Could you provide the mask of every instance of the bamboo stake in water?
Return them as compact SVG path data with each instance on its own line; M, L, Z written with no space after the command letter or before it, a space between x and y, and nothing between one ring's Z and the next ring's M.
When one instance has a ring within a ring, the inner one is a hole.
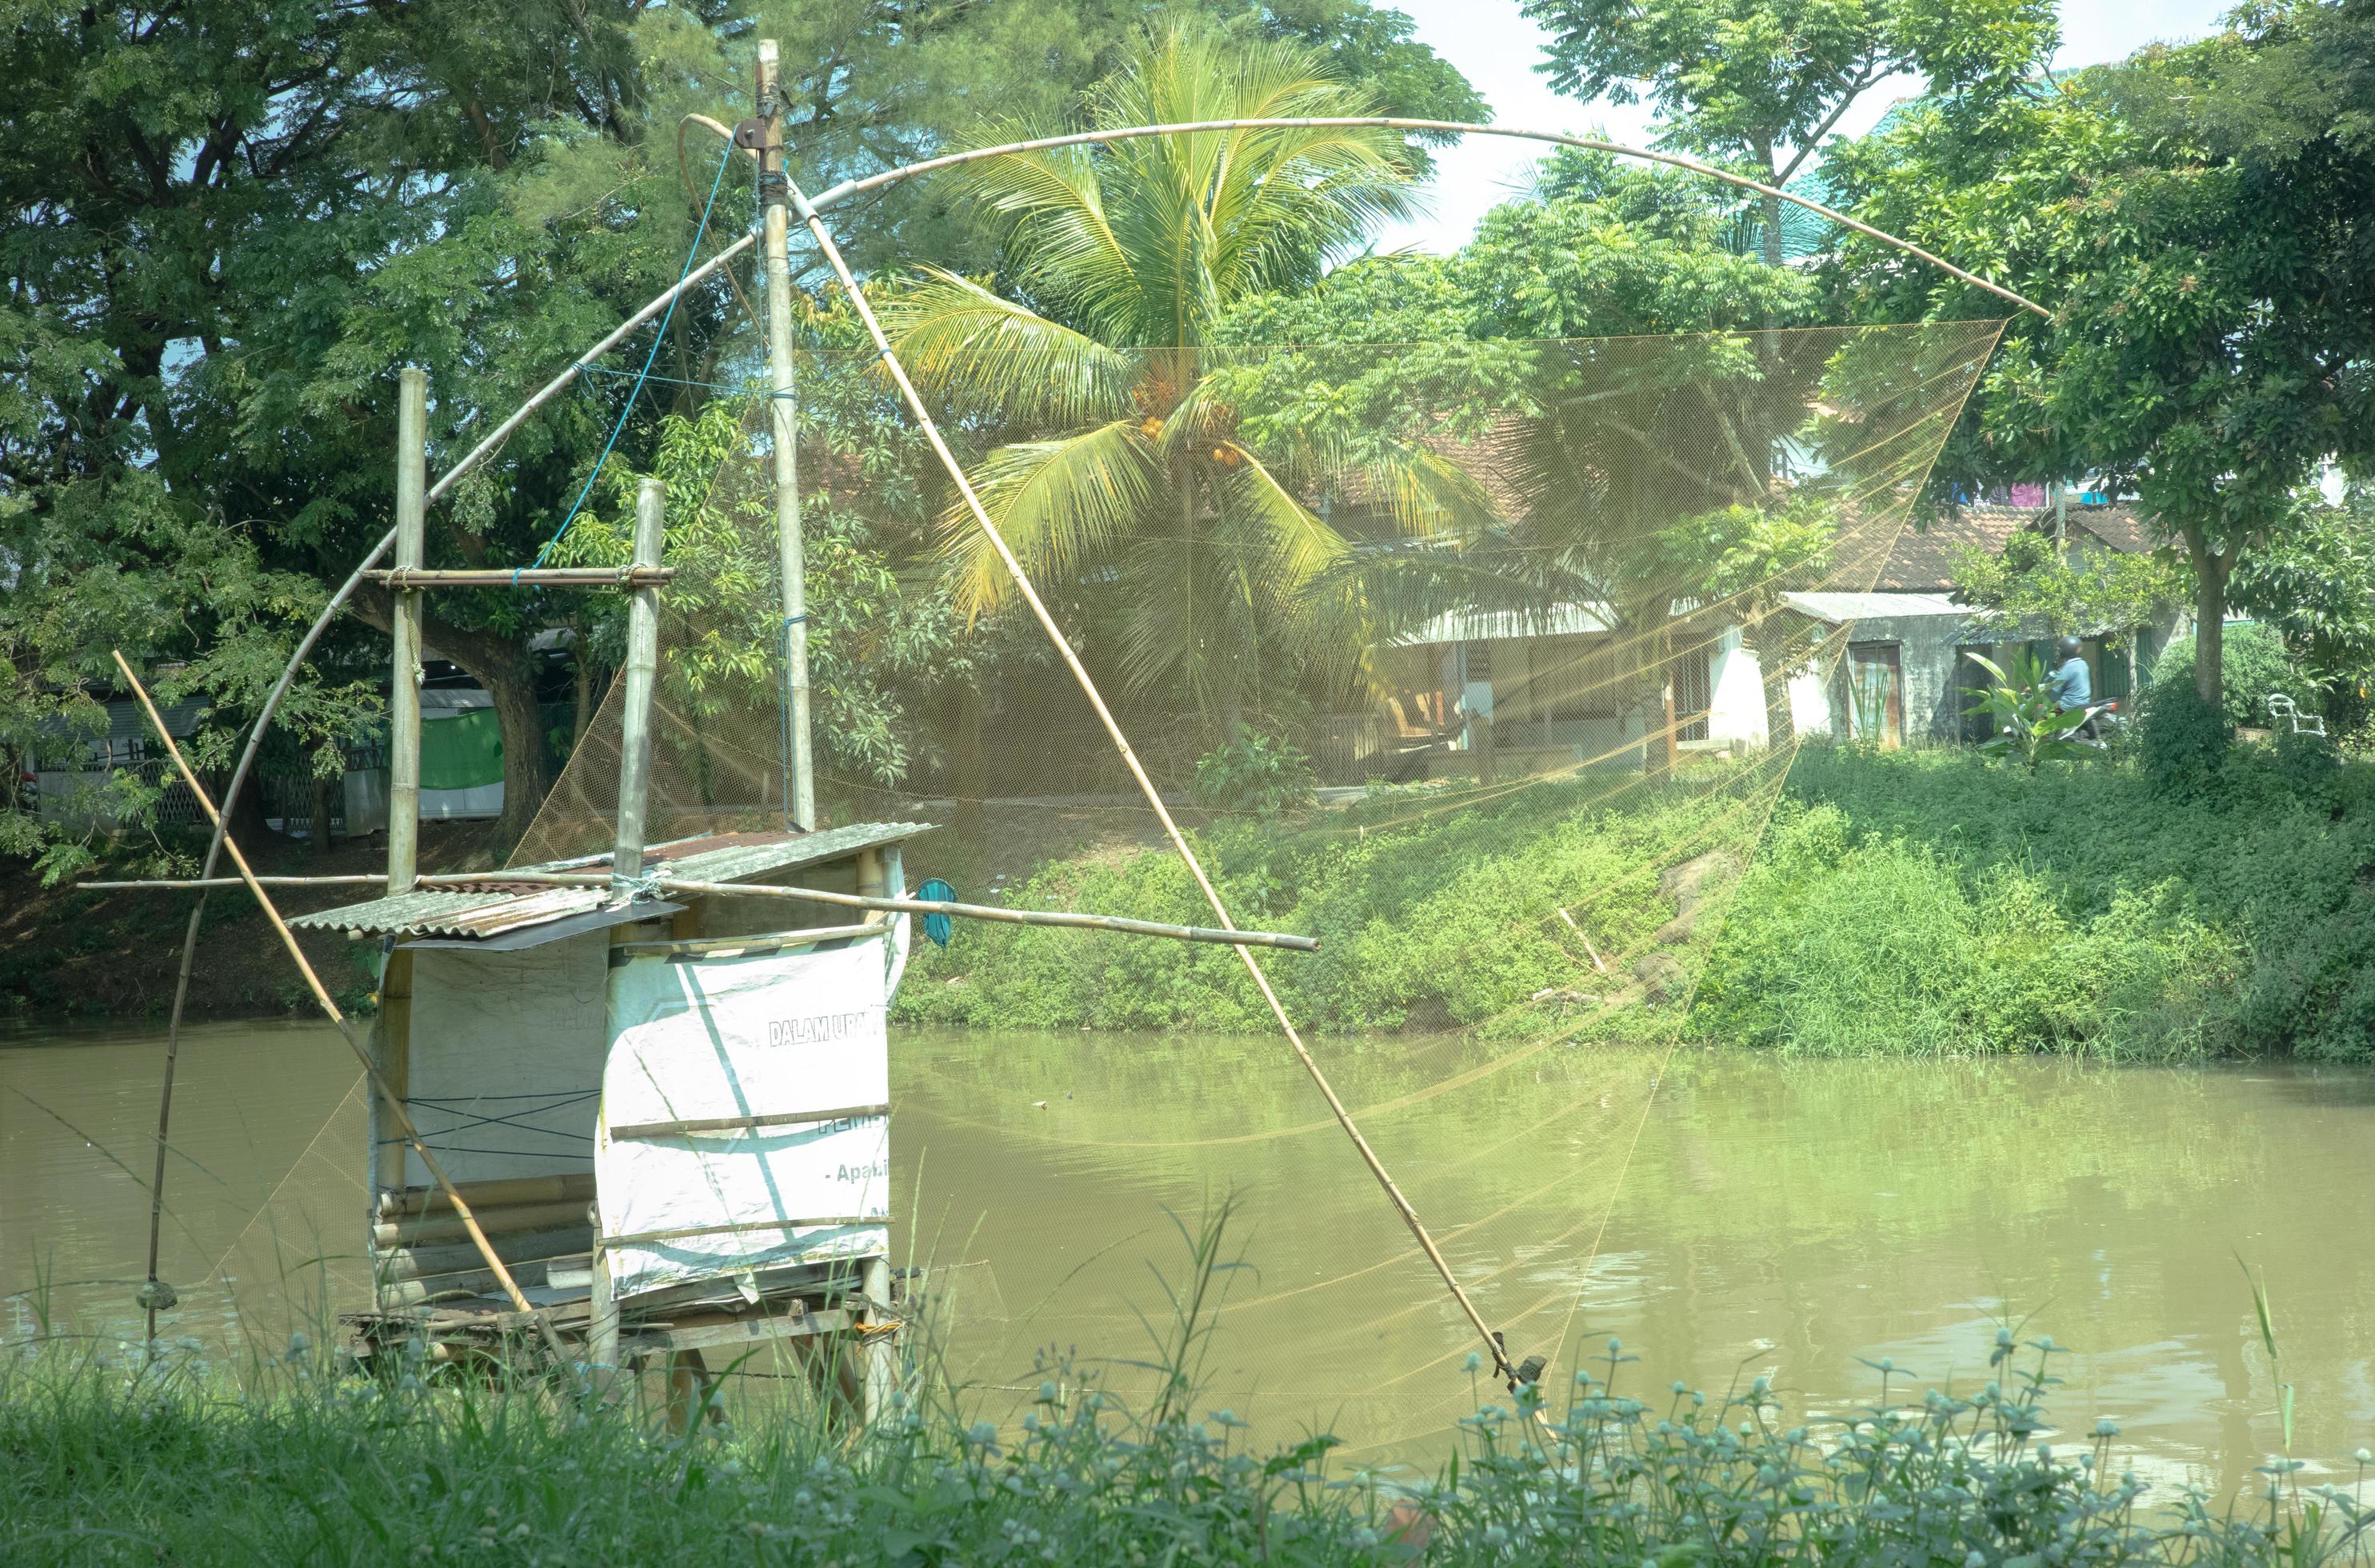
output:
M354 1039L346 1018L327 992L267 893L257 881L242 852L228 833L217 808L175 745L150 697L119 650L112 654L120 671L148 716L182 778L221 836L222 844L301 973L314 999L337 1028L385 1103L396 1125L444 1196L517 1311L534 1315L535 1311L486 1237L467 1204L422 1140L403 1102L375 1067L367 1051ZM539 1316L536 1319L550 1342L551 1330Z
M865 296L815 209L794 186L791 200L875 345L880 360L939 460L1060 657L1064 661L1223 928L1235 929L1227 909L1069 640L1063 634L1018 560L1001 536L907 375ZM1496 1370L1506 1377L1516 1376L1498 1340L1483 1318L1414 1209L1367 1142L1292 1022L1252 950L1240 945L1236 950L1287 1040L1340 1125L1483 1340Z

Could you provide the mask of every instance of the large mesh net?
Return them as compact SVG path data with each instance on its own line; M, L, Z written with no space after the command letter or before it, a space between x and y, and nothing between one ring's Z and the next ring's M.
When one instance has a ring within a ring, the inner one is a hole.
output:
M1572 1366L1575 1336L1627 1287L1620 1194L1796 749L1813 734L1892 744L1908 730L1901 693L1879 660L1849 660L1854 601L1878 583L2001 326L1997 322L1515 343L1203 348L1082 354L941 338L904 356L981 495L1242 924L1319 935L1322 951L1264 958L1282 1002L1509 1350ZM895 1008L893 1139L905 1249L958 1279L948 1364L983 1387L1035 1391L1047 1346L1072 1347L1121 1386L1146 1380L1147 1258L1169 1254L1168 1222L1233 1191L1248 1261L1208 1365L1212 1402L1295 1428L1329 1424L1365 1459L1409 1455L1470 1409L1471 1331L1338 1130L1232 952L1117 935L960 924L948 948L923 947ZM1051 650L869 352L811 350L799 360L801 468L821 823L897 819L941 825L908 848L907 879L944 878L961 898L1210 925L1211 914L1070 673ZM654 721L652 838L785 826L793 765L764 399L724 395L666 435L669 564ZM519 865L604 851L615 832L621 694L614 685L516 856ZM622 560L628 527L597 511L566 543L576 560Z

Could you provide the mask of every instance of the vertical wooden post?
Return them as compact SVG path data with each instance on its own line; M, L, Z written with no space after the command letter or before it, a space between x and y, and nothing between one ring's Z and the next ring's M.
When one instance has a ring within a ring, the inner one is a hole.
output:
M598 1201L589 1208L595 1239L590 1260L588 1359L597 1369L615 1369L619 1366L620 1313L611 1287L607 1250L600 1245L602 1221Z
M790 792L787 807L794 826L809 831L816 826L807 617L797 454L797 389L792 334L787 240L788 212L776 41L759 41L755 112L764 124L759 167L766 294L773 466L776 505L782 648L788 721Z
M632 590L625 664L618 811L612 876L615 883L642 877L649 790L652 693L656 673L657 629L657 589L647 587ZM633 560L638 566L657 566L662 560L664 529L664 487L659 479L646 477L641 483L637 497Z
M898 1384L896 1333L886 1331L860 1334L861 1380L860 1420L870 1428L883 1414ZM887 1258L878 1256L864 1260L860 1284L865 1300L859 1315L865 1324L880 1326L889 1324L890 1272Z
M392 618L393 664L390 717L390 772L387 889L392 895L411 890L417 874L420 750L420 687L422 595L419 589L395 591ZM426 474L426 374L419 368L407 368L400 374L397 435L395 567L419 569L424 565Z

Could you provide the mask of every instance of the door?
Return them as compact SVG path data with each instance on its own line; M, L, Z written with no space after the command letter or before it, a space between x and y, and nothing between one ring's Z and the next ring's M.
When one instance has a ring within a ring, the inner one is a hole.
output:
M1849 644L1849 683L1854 737L1891 749L1902 744L1902 684L1900 645L1895 643L1866 643Z

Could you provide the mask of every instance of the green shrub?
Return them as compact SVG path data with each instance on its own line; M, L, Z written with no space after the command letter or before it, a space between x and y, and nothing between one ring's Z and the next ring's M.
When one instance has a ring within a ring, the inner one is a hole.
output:
M2221 709L2203 701L2193 689L2189 677L2152 686L2145 694L2136 724L2137 760L2156 789L2174 795L2194 794L2210 788L2217 779L2231 739L2232 725Z
M1197 760L1190 795L1198 805L1218 810L1253 813L1268 820L1314 800L1315 774L1307 755L1289 743L1239 724L1229 740Z
M2344 773L2338 750L2329 737L2288 730L2278 733L2273 756L2278 776L2302 804L2332 812L2342 809L2345 796Z
M2157 1054L2173 1048L2165 1020L2196 995L2217 938L2187 918L2166 916L2147 898L2122 890L2097 913L2076 917L2062 908L2047 878L2015 865L1969 869L1927 846L1895 838L1857 843L1845 812L1829 803L1779 812L1698 991L1692 1021L1696 1034L1808 1055L1954 1055L2040 1051Z
M2302 713L2322 713L2320 685L2294 661L2281 638L2270 629L2253 622L2239 622L2224 627L2221 663L2223 713L2230 725L2264 728L2270 723L2265 699L2274 691L2292 696ZM2173 642L2161 653L2153 668L2152 686L2156 690L2174 684L2192 686L2195 659L2194 642L2190 638Z

